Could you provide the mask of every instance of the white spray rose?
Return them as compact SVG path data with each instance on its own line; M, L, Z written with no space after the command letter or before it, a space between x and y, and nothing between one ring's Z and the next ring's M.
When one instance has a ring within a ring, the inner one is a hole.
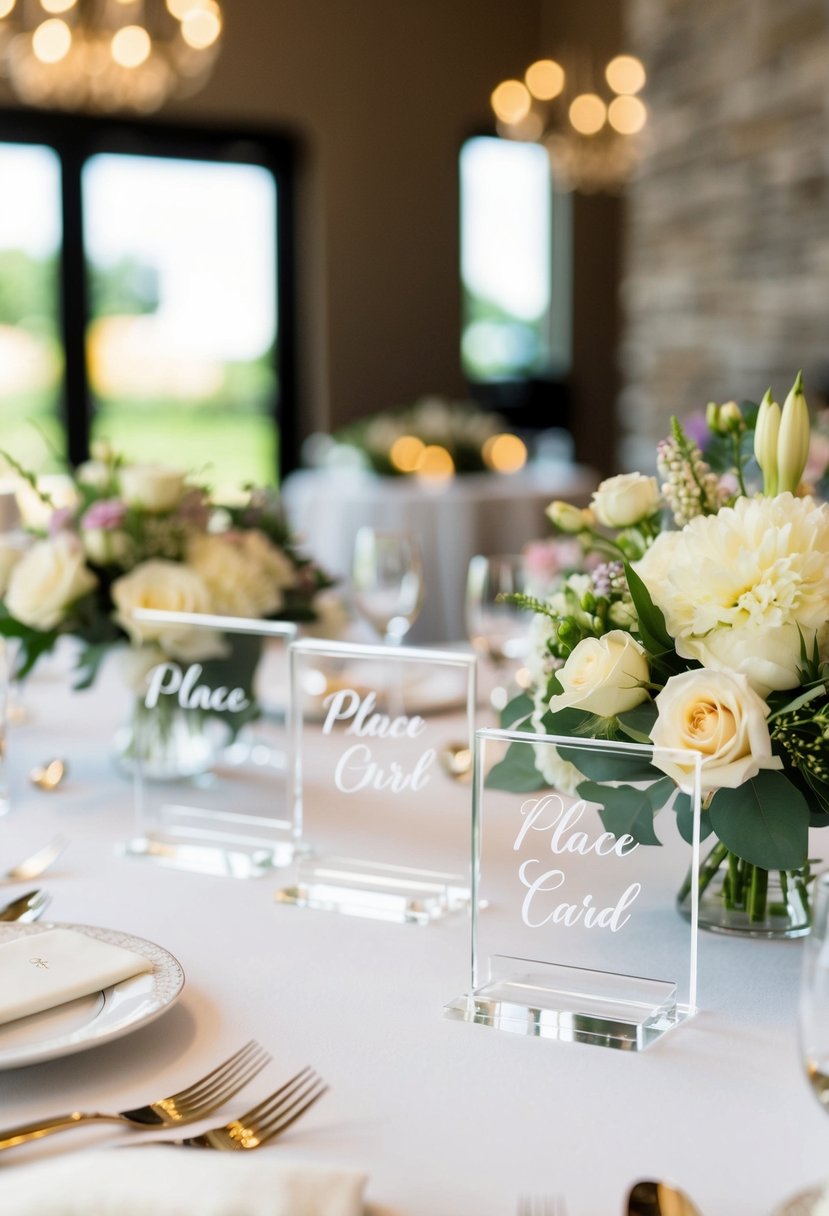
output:
M775 497L741 498L715 515L696 517L679 532L661 534L635 568L662 612L678 653L713 669L741 671L760 695L798 686L802 636L809 651L826 618L829 599L829 505L784 493Z
M210 593L215 612L228 615L258 618L272 615L282 607L285 589L296 583L296 572L290 558L260 531L253 529L245 532L232 531L215 535L200 535L192 539L187 550L187 563L202 578Z
M127 465L119 470L118 477L122 498L128 505L142 508L150 512L157 513L169 511L176 507L183 496L185 475L182 471L158 465L146 464Z
M10 574L5 599L5 604L11 616L32 628L45 631L59 627L72 605L97 585L97 579L85 564L83 550L77 538L70 533L62 532L52 538L36 542L16 563Z
M782 769L782 759L773 755L766 719L770 708L751 687L745 676L732 671L697 669L672 677L655 699L659 716L650 733L655 748L696 751L702 754L701 775L703 794L722 788L736 788L765 769ZM685 789L690 789L693 761L685 765L680 757L657 758L652 762Z
M591 505L598 522L608 527L619 528L631 526L652 515L659 508L659 488L655 478L635 472L615 476L602 481L592 496Z
M621 630L614 630L600 638L587 638L578 643L557 675L564 692L551 698L550 709L554 713L565 708L577 708L605 717L611 717L630 710L648 698L647 689L641 685L648 683L650 676L647 655L641 645L629 634Z

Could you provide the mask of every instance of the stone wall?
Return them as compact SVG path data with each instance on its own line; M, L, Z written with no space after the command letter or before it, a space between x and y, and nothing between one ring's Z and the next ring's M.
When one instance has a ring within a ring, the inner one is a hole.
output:
M623 330L620 351L622 386L619 402L622 465L642 468L672 413L681 415L714 400L759 398L769 383L782 400L798 368L803 367L811 400L824 390L829 356L829 3L825 0L626 0L627 45L644 59L649 75L646 99L650 110L646 155L627 197L622 288Z

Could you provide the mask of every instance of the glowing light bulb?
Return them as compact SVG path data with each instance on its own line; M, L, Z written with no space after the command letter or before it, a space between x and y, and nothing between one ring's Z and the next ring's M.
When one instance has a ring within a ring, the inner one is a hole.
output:
M644 104L638 97L623 95L615 98L610 104L608 111L608 120L611 126L622 135L634 135L641 131L647 122L647 110Z
M531 104L531 98L528 89L522 82L515 80L507 80L498 85L491 95L491 105L497 117L505 123L517 123L528 114Z
M572 125L581 135L595 135L604 125L606 117L606 105L598 95L591 93L577 95L569 107L569 118Z
M32 49L35 57L43 63L51 64L59 62L68 54L72 43L72 34L66 23L58 18L50 18L39 25L32 34Z
M633 56L627 55L619 55L609 62L605 70L605 75L608 85L618 94L632 95L638 93L646 83L646 75L644 67L640 60Z
M143 27L136 25L121 27L114 35L111 42L111 50L112 58L122 67L129 69L137 68L148 59L151 51L151 41L148 33Z
M564 89L565 81L565 71L557 62L549 59L536 61L528 68L525 74L525 83L530 93L536 98L543 101L551 100L560 95Z

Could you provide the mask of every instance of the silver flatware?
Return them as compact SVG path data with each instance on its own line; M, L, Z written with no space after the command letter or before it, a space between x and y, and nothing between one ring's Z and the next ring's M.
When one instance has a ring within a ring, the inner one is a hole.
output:
M37 877L53 864L66 846L66 841L61 837L57 837L30 856L0 874L0 879L13 882L28 881Z
M669 1183L655 1180L639 1180L632 1186L627 1199L627 1216L701 1216L701 1212L685 1192Z
M311 1067L306 1067L247 1113L225 1124L193 1137L152 1142L158 1144L223 1151L252 1150L260 1147L284 1132L327 1092L328 1087Z
M272 1058L254 1041L250 1041L232 1056L190 1086L170 1096L137 1108L115 1113L76 1112L36 1121L0 1132L0 1150L11 1148L87 1122L112 1121L124 1123L134 1128L162 1128L195 1121L211 1113L241 1090Z
M15 922L27 923L37 920L51 901L51 896L43 890L36 889L16 898L0 908L0 922Z

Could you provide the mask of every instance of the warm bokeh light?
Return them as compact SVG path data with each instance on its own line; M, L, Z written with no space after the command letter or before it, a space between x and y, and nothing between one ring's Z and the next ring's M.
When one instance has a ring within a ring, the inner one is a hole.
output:
M642 130L647 120L647 110L644 104L637 96L619 96L612 101L608 109L608 120L611 126L622 135L635 135Z
M423 442L415 436L405 435L398 438L392 445L389 452L389 460L393 467L404 473L411 473L416 470L425 446Z
M57 18L52 18L45 21L36 28L32 35L32 49L35 57L43 63L56 63L63 59L69 52L72 42L71 31L64 21Z
M528 114L531 104L530 92L522 82L515 80L507 80L498 85L491 95L491 105L496 115L501 121L512 124L520 121Z
M630 95L638 93L643 87L646 81L646 75L644 67L640 60L633 56L627 55L619 55L609 62L605 70L606 81L616 93Z
M125 68L136 68L146 61L151 51L151 42L149 34L143 27L136 25L121 27L114 35L111 42L111 54L116 63Z
M525 83L531 94L539 100L548 101L553 99L562 93L565 83L565 71L556 61L545 59L534 62L527 70L525 74Z
M518 436L508 433L501 433L489 438L484 445L482 454L485 462L492 470L503 473L514 473L525 465L527 458L527 447Z
M0 0L0 19L4 18L9 15L14 7L15 0Z
M76 0L41 0L41 6L47 13L55 15L66 12L76 4ZM0 8L0 15L6 15L6 8ZM13 6L9 5L8 10Z
M544 129L544 123L542 118L535 110L530 110L522 119L514 123L503 123L499 122L495 125L499 135L505 135L513 139L528 142L537 142L542 136Z
M604 125L606 117L606 107L604 102L597 94L585 93L574 98L569 108L569 116L571 124L581 135L595 135Z
M418 476L429 480L440 481L445 480L453 476L455 469L454 463L450 454L446 449L439 445L425 445L417 464L416 471Z
M166 0L166 6L168 10L176 19L181 20L192 10L199 6L200 0Z
M182 37L188 45L195 49L203 50L214 44L220 36L222 27L221 12L217 4L210 0L202 0L195 7L191 6L182 19L181 27Z

